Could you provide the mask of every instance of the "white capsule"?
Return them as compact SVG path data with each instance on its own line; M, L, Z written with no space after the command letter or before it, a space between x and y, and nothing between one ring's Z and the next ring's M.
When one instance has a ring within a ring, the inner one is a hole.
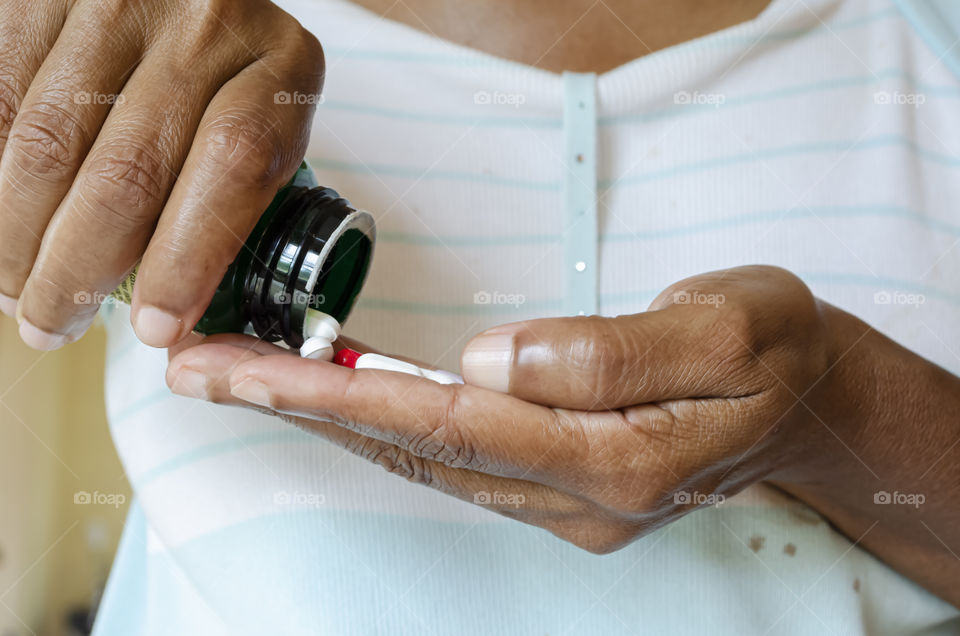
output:
M422 372L420 368L412 364L377 354L368 353L361 356L357 359L355 369L374 369L398 372L416 376L423 376Z
M304 322L304 336L306 340L315 337L321 337L331 342L336 341L341 332L341 325L336 319L325 313L312 309L307 309Z
M436 370L424 369L410 363L377 354L364 354L357 359L355 369L374 369L392 371L425 378L441 384L463 384L463 379L458 375L442 370Z
M307 339L304 344L300 349L300 355L304 358L314 360L319 360L329 362L333 360L335 353L331 342L327 338L321 337L313 337Z
M461 376L444 370L435 370L421 369L422 376L426 378L441 384L464 384L464 381Z

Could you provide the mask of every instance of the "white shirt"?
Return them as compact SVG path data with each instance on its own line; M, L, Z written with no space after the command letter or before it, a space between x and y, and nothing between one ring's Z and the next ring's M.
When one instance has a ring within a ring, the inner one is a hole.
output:
M799 274L818 296L851 312L927 359L959 373L960 266L960 82L888 0L777 0L756 20L646 56L600 76L558 75L497 59L388 21L341 0L289 0L279 3L317 34L327 51L327 86L307 155L321 180L378 217L379 239L372 273L345 333L374 346L454 368L469 337L490 326L522 319L594 311L606 315L641 312L665 286L691 275L742 264L776 264ZM111 314L107 399L113 436L138 497L98 622L97 634L543 634L593 633L748 634L900 634L928 629L957 630L958 613L839 535L812 510L759 484L720 507L696 512L610 556L595 557L538 530L403 480L316 438L258 413L171 396L163 382L167 354L137 344L123 309ZM896 490L879 475L878 490Z

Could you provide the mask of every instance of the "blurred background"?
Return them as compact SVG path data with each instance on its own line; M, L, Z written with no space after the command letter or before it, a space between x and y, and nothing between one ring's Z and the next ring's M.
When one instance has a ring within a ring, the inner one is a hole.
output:
M98 324L81 341L54 353L33 352L19 341L15 320L0 317L0 636L60 636L86 633L86 616L96 604L116 550L131 496L129 486L109 437L103 398L103 374L106 334Z

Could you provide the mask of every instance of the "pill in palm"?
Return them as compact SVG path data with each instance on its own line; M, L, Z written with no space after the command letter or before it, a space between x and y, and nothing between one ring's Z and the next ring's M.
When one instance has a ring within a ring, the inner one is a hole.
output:
M314 360L320 360L328 362L332 361L335 353L331 341L323 337L313 337L307 339L300 350L301 357Z
M335 341L339 336L341 331L341 325L335 318L327 314L314 309L307 309L304 322L304 334L305 338L321 337L325 338L331 342Z
M441 370L437 370L421 369L421 372L424 377L440 384L464 384L464 381L462 377L449 371Z
M337 320L328 314L312 309L307 309L304 323L304 333L305 341L300 350L301 357L315 360L332 361L335 353L332 343L339 337L341 326Z
M423 376L420 368L412 364L377 354L364 354L358 358L354 368L357 369L375 369L398 372L412 375Z

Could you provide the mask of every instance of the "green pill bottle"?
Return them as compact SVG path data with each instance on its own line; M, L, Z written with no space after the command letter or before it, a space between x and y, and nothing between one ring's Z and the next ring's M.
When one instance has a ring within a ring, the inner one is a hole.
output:
M247 333L271 342L282 341L292 348L301 348L305 339L304 329L308 310L324 312L344 324L363 286L372 260L376 234L373 216L357 209L332 189L319 186L310 167L304 162L291 181L281 188L253 230L219 285L207 309L195 327L195 331L208 335L220 333ZM130 304L137 273L136 268L111 296L123 302Z

